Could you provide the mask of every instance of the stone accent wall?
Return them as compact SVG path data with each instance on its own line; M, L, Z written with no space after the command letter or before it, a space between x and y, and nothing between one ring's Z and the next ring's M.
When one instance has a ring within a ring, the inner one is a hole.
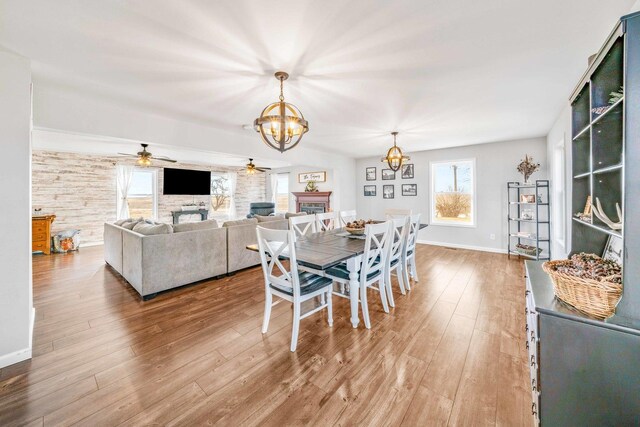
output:
M68 229L81 229L81 244L97 244L103 241L103 223L116 220L116 164L135 164L135 159L130 160L119 156L107 156L34 150L32 157L32 208L42 208L42 212L57 215L52 227L52 233ZM244 217L248 212L250 202L266 200L266 181L265 174L248 175L239 171L236 190L236 201L237 217ZM227 219L226 213L215 212L211 209L209 196L192 196L162 195L163 173L158 171L158 221L172 223L171 211L179 209L182 204L204 201L210 210L209 218L215 218L220 222ZM208 166L178 163L169 167L222 172L236 171L240 168L232 168L221 166ZM181 222L199 220L199 216L182 216Z

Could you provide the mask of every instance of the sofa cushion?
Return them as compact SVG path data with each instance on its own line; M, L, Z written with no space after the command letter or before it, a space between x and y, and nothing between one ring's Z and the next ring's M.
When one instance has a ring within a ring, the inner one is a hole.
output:
M173 231L176 233L180 232L200 230L209 229L213 229L218 228L217 220L213 219L211 220L202 221L198 222L194 222L178 224L173 225Z
M288 219L292 217L304 216L308 214L305 212L300 212L296 213L292 212L288 212L285 214L285 218Z
M221 227L229 227L245 225L253 224L257 224L258 220L254 218L247 218L249 219L244 219L229 221L224 222Z
M149 224L145 222L140 222L133 227L133 231L145 235L150 235L169 234L173 233L173 227L169 224Z

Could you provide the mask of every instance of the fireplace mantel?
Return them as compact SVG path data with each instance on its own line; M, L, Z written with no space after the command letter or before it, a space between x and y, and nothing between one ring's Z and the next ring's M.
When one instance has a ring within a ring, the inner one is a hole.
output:
M327 192L291 192L296 198L296 212L301 212L301 205L308 203L319 204L324 204L324 212L330 211L330 196L333 192L329 191Z

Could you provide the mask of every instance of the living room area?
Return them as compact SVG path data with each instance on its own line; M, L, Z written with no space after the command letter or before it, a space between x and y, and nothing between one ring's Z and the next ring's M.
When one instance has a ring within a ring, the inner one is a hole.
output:
M0 425L392 425L634 425L640 423L640 370L635 359L640 349L640 264L633 261L640 244L638 173L628 165L640 160L637 102L640 95L640 0L440 3L413 0L357 2L147 1L61 2L0 0L0 207L3 211L0 294Z

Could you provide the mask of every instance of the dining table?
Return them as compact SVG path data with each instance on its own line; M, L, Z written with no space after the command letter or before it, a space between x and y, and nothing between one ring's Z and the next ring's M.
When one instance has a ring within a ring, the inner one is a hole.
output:
M307 269L322 275L328 269L341 263L345 263L349 272L349 278L348 287L341 287L334 290L333 294L350 299L351 323L354 329L359 326L359 296L360 290L359 273L365 248L365 235L353 235L342 228L331 230L296 237L295 248L297 263ZM258 252L258 244L247 245L247 249ZM420 229L426 228L428 224L420 224ZM286 253L282 253L282 257L287 258Z

